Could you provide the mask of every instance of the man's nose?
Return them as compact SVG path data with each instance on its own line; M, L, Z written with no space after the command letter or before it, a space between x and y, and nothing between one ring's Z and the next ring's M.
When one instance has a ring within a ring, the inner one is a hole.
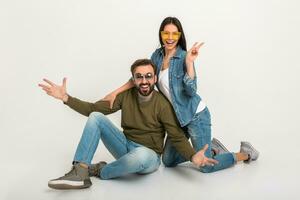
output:
M147 83L146 77L144 75L142 78L142 83Z

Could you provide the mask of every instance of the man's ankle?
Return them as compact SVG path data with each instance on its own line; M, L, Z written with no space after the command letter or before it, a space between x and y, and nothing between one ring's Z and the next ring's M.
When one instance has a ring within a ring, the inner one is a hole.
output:
M88 165L84 163L79 163L80 166L86 169L88 169Z

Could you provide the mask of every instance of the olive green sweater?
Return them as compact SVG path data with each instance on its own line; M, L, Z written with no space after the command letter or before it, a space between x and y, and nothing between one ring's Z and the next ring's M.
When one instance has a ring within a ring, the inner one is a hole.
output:
M82 114L88 116L93 112L100 112L106 115L121 110L121 125L126 138L149 148L160 154L163 152L163 144L165 136L165 132L167 132L174 146L180 154L188 160L196 153L188 141L178 123L173 109L167 99L163 95L156 91L154 91L150 100L146 102L138 102L138 92L136 87L119 94L116 98L112 109L109 108L109 103L106 101L98 101L94 103L85 102L73 97L69 96L68 100L66 103L69 107Z

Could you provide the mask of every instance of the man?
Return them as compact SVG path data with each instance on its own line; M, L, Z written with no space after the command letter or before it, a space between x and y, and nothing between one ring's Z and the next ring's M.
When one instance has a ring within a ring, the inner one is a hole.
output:
M196 153L190 144L179 126L172 108L168 101L163 95L154 90L154 86L157 80L155 65L148 59L141 59L134 62L131 67L132 77L135 87L118 95L111 109L109 103L101 100L95 103L90 103L82 101L67 94L66 87L66 78L64 78L62 86L57 85L46 79L43 80L50 85L38 84L48 95L61 100L69 107L82 114L89 117L84 129L74 157L72 170L66 175L48 182L49 187L57 189L77 189L90 187L92 184L89 176L97 176L101 179L111 179L127 175L133 173L146 174L157 170L160 164L160 156L163 150L163 143L166 131L168 133L174 146L186 159L192 161L197 167L217 164L217 160L207 158L204 154L208 147L207 144L203 149ZM109 151L117 160L110 163L101 162L91 165L91 162L100 140L101 140ZM117 129L105 115L118 111L122 110L121 124L123 132Z

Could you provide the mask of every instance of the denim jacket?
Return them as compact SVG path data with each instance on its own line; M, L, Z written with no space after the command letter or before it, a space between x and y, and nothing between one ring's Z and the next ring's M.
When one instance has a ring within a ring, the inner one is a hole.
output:
M178 120L182 128L183 127L190 123L197 109L198 105L202 98L197 94L197 80L196 73L194 79L191 79L187 73L186 65L185 61L186 53L188 53L179 46L178 45L175 55L170 59L169 74L169 83L170 93L172 101L172 104ZM161 70L164 54L163 48L159 48L152 54L151 58L152 62L156 65L157 69L157 78ZM158 85L155 86L160 90Z

